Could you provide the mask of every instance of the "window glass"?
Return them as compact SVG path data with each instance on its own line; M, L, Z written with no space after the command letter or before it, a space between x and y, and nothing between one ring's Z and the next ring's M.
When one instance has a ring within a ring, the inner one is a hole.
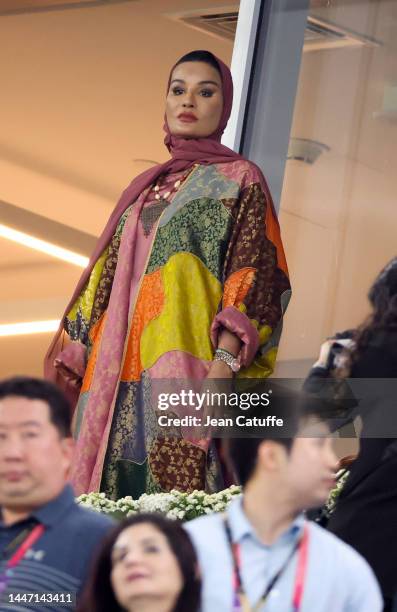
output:
M310 7L292 126L290 144L281 200L280 218L293 288L293 297L288 310L279 355L278 376L304 376L317 355L322 341L332 334L358 325L370 311L366 296L369 286L383 265L396 254L397 207L396 203L397 173L395 167L397 148L397 17L395 1L313 0Z

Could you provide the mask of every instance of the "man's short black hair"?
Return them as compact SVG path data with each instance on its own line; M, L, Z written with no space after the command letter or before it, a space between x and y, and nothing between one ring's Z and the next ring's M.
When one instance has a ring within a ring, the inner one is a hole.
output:
M71 411L70 406L66 398L60 390L53 384L45 380L27 377L14 377L0 381L0 400L9 397L21 397L33 400L41 400L47 403L49 407L50 421L57 429L62 438L71 437Z
M270 405L264 414L263 407L251 406L245 415L250 418L255 417L262 419L268 414L284 421L284 428L257 426L258 437L231 438L226 441L225 448L228 458L233 467L240 484L245 486L252 476L256 467L259 445L265 441L274 441L283 446L289 452L304 423L312 418L317 421L326 423L330 419L335 416L335 407L318 397L284 389L272 385L272 397ZM256 393L256 388L251 391Z

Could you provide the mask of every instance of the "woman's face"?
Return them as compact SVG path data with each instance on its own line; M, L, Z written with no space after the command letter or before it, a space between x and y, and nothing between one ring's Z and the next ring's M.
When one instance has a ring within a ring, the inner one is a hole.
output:
M172 135L188 138L198 138L206 137L214 133L219 124L223 108L223 98L221 78L219 72L210 65L204 62L184 62L176 67L173 71L166 102L166 116L169 129Z
M143 523L126 528L118 537L113 547L111 581L115 596L119 604L126 609L139 609L139 602L150 600L161 602L161 609L167 601L171 612L183 587L183 579L179 565L163 533L149 523Z

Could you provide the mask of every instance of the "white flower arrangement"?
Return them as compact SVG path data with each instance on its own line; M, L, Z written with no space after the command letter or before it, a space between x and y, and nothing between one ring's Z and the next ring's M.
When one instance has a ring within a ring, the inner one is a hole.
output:
M187 521L206 514L224 511L232 499L241 494L241 487L234 485L220 492L208 495L203 491L196 490L191 493L185 493L175 490L168 493L143 494L137 501L128 496L115 501L107 498L104 493L96 493L84 494L77 498L78 503L93 510L121 518L144 512L149 513L161 513L169 518Z
M121 519L139 513L160 513L171 519L178 519L184 521L188 521L203 515L224 511L232 500L241 494L241 487L234 485L215 494L208 494L203 491L196 490L191 493L185 493L175 490L168 493L144 494L135 501L130 495L116 501L106 498L105 493L96 493L84 494L77 498L77 503L92 509ZM332 490L326 503L326 509L328 516L333 512L339 495L348 475L347 471L338 478L336 487Z

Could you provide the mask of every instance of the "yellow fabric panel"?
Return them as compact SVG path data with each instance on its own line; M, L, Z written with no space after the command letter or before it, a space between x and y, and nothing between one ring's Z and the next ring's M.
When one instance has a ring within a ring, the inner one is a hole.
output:
M222 285L208 270L199 258L189 253L178 253L171 257L161 270L165 298L164 307L160 315L148 323L141 336L141 361L144 369L150 368L157 360L163 354L173 350L180 350L188 352L201 359L211 360L213 355L213 349L210 339L209 330L218 307L222 294Z
M247 368L242 370L237 376L240 378L264 378L269 376L273 373L275 365L277 353L277 347L273 347L262 356L256 358L251 365Z
M108 253L108 249L106 249L97 261L92 271L86 287L82 292L66 317L73 322L76 318L78 310L80 309L83 317L87 322L91 319L90 318L96 292Z
M271 328L268 326L263 326L260 331L259 328L259 322L255 319L250 319L250 321L253 326L259 332L259 336L261 339L261 331L262 333L262 337L264 337L264 340L259 343L261 344L267 342L267 341L270 336L272 332ZM237 310L238 310L244 314L246 314L247 310L246 305L242 302L237 306Z
M261 346L267 343L272 333L272 329L269 325L265 325L259 329L259 340L260 346Z

